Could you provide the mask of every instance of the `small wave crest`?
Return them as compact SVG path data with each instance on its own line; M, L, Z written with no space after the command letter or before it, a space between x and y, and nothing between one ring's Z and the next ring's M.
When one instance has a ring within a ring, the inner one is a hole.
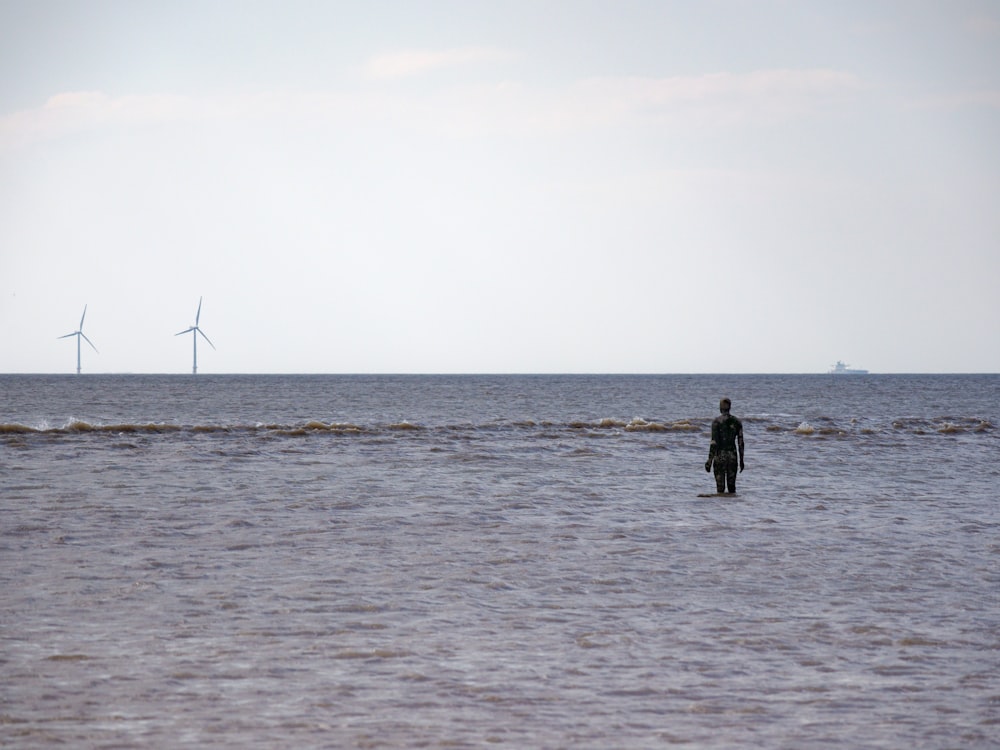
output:
M365 431L361 426L351 423L324 423L320 421L312 420L303 425L306 430L321 431L343 433L361 433Z
M669 429L666 425L655 421L652 422L640 417L634 417L624 428L630 432L663 432Z
M850 430L840 428L833 424L829 424L822 426L815 426L806 421L802 421L792 432L797 435L820 437L847 437L851 434ZM821 421L832 422L832 420L825 419ZM864 432L859 429L858 432Z
M649 420L638 416L626 421L618 418L604 418L593 421L575 420L568 423L568 428L580 430L623 430L627 432L657 432L680 431L699 431L700 427L685 419L670 422L655 420Z
M0 434L63 434L86 433L109 433L113 434L132 433L153 433L176 432L183 429L180 425L161 423L129 423L99 424L76 419L71 419L61 427L54 428L47 425L31 426L20 423L12 423L0 424Z
M149 436L178 434L203 436L250 435L311 436L315 435L368 436L392 434L434 434L438 432L489 433L498 430L541 431L550 436L564 430L597 436L614 437L629 434L691 434L692 438L708 426L704 420L684 418L670 419L636 417L629 419L606 417L590 420L551 421L544 419L491 420L486 422L434 425L407 419L385 423L363 423L309 419L296 423L222 423L208 422L190 425L158 422L127 422L103 423L89 419L71 418L56 428L44 422L36 424L12 421L0 424L0 435L12 439L34 435L126 435ZM881 424L855 419L843 420L821 417L796 422L780 417L760 421L747 432L787 433L804 437L850 439L877 438L889 431L902 432L923 436L933 435L974 438L994 435L997 429L990 421L976 417L900 418Z
M388 430L399 431L417 431L425 429L420 425L404 420L402 421L388 425Z

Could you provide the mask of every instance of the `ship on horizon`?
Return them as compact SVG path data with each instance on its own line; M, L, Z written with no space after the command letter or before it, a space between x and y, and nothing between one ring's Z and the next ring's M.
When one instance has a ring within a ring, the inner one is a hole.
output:
M829 374L840 375L858 375L867 374L870 372L865 369L852 368L842 361L838 360L835 365L833 365L829 371Z

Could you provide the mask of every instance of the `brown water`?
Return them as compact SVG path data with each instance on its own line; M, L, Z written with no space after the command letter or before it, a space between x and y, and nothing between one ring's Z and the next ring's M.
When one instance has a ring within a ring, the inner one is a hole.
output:
M532 377L0 376L0 744L6 747L664 747L996 747L1000 730L1000 520L996 500L1000 377L992 376L794 376ZM704 468L710 422L720 395L729 395L746 428L747 462L736 498L698 498L715 486Z

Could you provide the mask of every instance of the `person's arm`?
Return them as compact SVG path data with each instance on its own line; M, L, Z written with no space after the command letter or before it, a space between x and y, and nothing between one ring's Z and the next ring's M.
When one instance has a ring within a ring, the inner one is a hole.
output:
M737 440L739 456L739 466L741 473L744 469L744 439L742 425L740 422L737 434Z
M718 449L717 446L717 434L718 428L714 421L711 430L712 433L708 458L705 465L706 472L711 472L713 461Z

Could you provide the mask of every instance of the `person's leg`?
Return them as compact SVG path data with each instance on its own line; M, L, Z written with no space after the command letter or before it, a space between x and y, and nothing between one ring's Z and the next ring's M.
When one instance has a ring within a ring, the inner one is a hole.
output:
M717 455L713 465L714 474L717 486L717 492L720 494L724 493L726 488L726 468L724 459L721 455Z
M738 458L735 452L727 452L723 454L724 457L722 463L724 470L724 481L720 487L719 492L726 490L730 493L735 493L735 485L738 462Z

